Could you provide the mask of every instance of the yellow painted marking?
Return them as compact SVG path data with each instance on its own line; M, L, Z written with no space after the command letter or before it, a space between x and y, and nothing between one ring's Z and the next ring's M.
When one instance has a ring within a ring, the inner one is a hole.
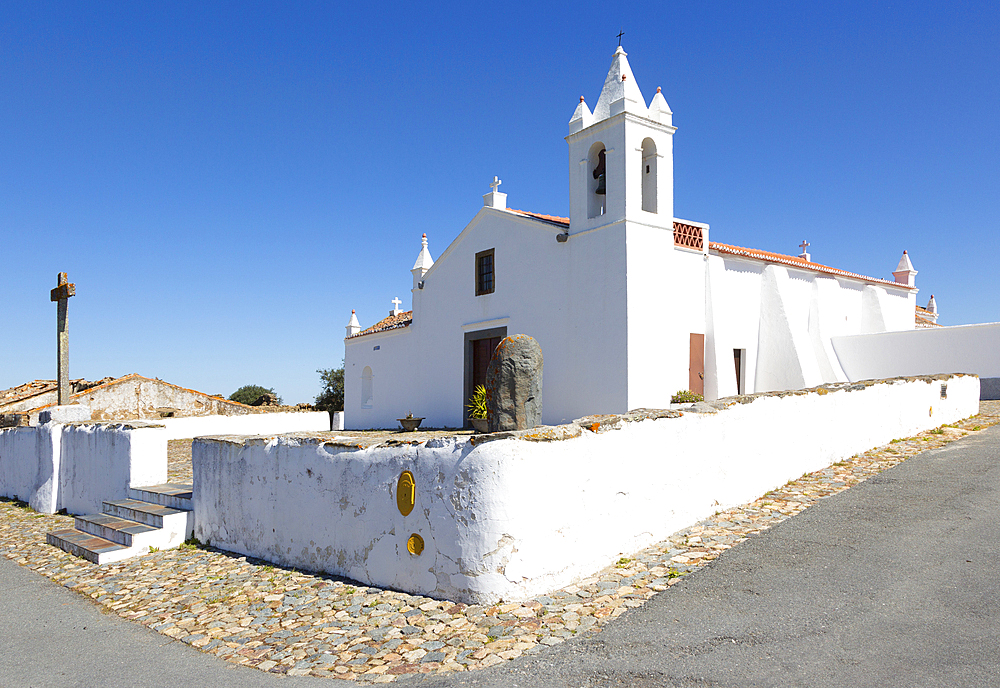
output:
M404 471L400 476L397 484L396 499L398 508L401 514L406 516L413 510L415 503L415 481L412 473L408 471Z

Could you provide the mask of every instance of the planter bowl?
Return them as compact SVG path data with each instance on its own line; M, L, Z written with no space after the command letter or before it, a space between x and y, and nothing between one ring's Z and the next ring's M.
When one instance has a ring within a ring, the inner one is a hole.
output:
M489 429L488 420L486 419L478 419L474 418L469 420L477 433L488 433Z
M412 432L416 430L424 419L423 417L418 418L416 417L409 417L407 418L403 418L397 419L401 425L404 432Z

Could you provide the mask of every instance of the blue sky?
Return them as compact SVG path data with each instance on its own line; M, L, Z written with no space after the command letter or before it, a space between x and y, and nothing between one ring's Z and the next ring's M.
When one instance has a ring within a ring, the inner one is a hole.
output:
M78 292L70 302L71 376L93 378L137 372L211 393L229 394L245 383L273 387L289 402L310 401L319 390L316 369L339 366L351 308L366 327L386 315L396 295L409 307L410 271L425 231L436 258L476 213L493 175L500 175L511 207L558 215L568 215L566 125L581 95L595 104L621 30L635 77L648 101L659 85L674 113L675 216L710 223L712 240L792 254L807 238L814 261L886 278L906 248L918 270L919 304L936 294L943 324L1000 321L1000 283L996 274L1000 202L1000 7L995 3L745 3L403 4L378 7L349 3L33 3L4 4L0 28L0 389L55 374L55 306L47 299L59 271L67 271Z

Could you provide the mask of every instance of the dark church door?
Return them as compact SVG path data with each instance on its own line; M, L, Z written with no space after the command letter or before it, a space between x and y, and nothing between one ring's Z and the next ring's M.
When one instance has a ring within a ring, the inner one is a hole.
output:
M463 413L462 417L465 425L471 427L468 421L468 412L467 405L475 387L479 385L485 385L488 367L495 349L506 335L506 328L496 328L489 330L466 334L465 387L465 399L463 403Z
M502 339L501 337L493 337L485 339L473 340L472 344L473 348L473 360L472 387L474 388L479 385L485 385L486 380L487 370L493 354Z

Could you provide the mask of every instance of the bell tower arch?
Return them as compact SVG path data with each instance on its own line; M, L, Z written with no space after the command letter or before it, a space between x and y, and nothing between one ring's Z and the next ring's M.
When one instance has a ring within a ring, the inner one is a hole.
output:
M673 231L673 185L672 138L676 129L672 124L672 114L659 88L648 107L632 73L625 51L619 46L615 53L600 96L592 112L582 96L569 124L569 134L566 138L569 145L570 234L627 221Z

